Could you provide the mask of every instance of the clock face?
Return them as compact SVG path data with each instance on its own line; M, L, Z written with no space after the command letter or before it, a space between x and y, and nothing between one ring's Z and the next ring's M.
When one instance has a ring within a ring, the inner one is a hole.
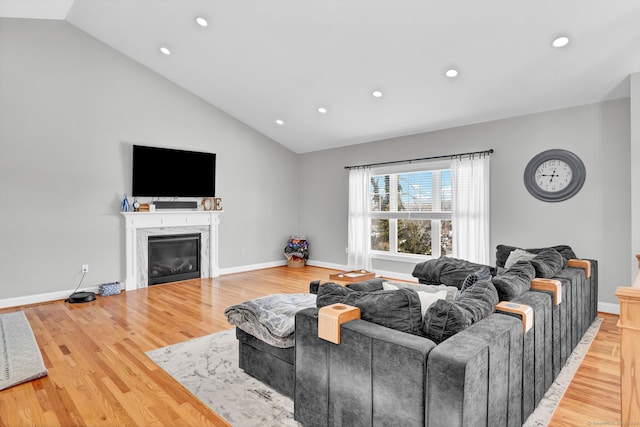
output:
M540 200L548 202L559 202L570 198L579 192L585 182L586 174L586 170L584 165L580 158L573 153L566 150L558 149L552 149L540 153L532 158L527 165L524 174L524 184L530 194Z
M572 180L572 171L570 166L564 161L557 159L552 159L544 162L539 165L535 172L536 183L541 190L549 192L557 192L561 191L569 186Z

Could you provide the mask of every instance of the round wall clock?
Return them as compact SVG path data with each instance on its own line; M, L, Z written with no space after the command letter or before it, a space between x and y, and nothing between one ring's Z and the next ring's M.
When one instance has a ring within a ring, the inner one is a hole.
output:
M552 149L540 153L532 158L526 166L524 174L524 180L525 186L531 195L541 200L549 202L557 202L569 199L579 192L583 185L586 177L586 170L584 165L580 158L570 151L559 149Z

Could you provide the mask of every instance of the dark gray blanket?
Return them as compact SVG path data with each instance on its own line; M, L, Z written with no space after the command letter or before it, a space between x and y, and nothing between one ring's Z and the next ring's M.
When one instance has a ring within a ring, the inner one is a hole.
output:
M437 259L428 260L418 264L414 268L412 275L418 278L420 283L432 285L437 285L444 284L450 286L454 286L460 289L464 281L467 276L480 270L484 267L489 268L491 276L495 276L497 270L493 267L483 265L460 259L443 256Z

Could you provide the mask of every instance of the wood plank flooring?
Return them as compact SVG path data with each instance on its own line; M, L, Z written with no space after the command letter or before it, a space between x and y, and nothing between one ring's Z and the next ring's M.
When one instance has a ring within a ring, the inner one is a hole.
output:
M0 310L6 312L23 309L32 326L49 372L47 377L0 391L0 426L113 426L118 425L225 426L225 421L203 404L147 358L144 352L230 328L223 313L229 305L272 293L307 293L310 280L328 277L334 270L308 266L297 269L281 267L223 276L219 278L196 280L160 285L107 297L98 297L96 301L82 304L68 304L61 301L50 303ZM605 318L602 328L561 403L550 425L557 426L617 425L620 421L619 410L619 335L616 325L618 316L600 315Z

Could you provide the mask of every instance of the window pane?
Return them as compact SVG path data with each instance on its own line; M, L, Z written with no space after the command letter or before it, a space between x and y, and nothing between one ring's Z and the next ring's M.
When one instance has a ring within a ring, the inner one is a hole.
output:
M433 201L432 172L428 171L422 171L420 172L404 173L398 175L398 211L431 211Z
M371 211L389 211L389 175L378 175L371 177L370 193L371 195Z
M371 250L389 251L389 220L385 219L371 219Z
M398 252L401 253L427 255L432 255L431 229L431 220L398 220Z
M451 169L441 170L441 210L450 212L452 209L452 182ZM444 226L442 229L444 230Z
M452 255L452 220L441 220L441 255L445 255L450 256Z

